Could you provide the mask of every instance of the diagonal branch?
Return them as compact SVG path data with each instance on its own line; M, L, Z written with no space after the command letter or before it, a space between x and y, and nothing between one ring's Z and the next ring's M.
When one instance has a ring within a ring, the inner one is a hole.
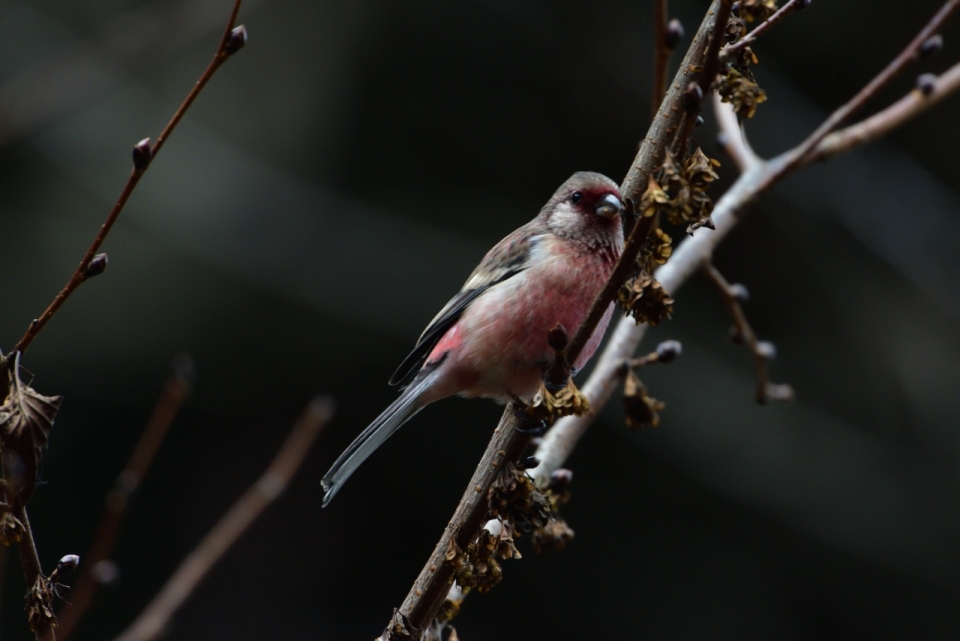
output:
M214 57L158 137L156 142L151 146L148 138L137 144L133 149L134 166L128 179L105 221L68 282L60 291L39 318L33 320L24 334L10 353L23 353L73 292L88 279L101 273L106 266L106 256L97 253L119 217L135 188L157 154L190 107L217 70L237 51L245 45L246 32L243 26L235 27L236 20L242 0L236 0L223 36ZM9 366L9 359L0 357L0 370Z
M71 590L70 598L58 616L60 641L68 639L92 603L100 582L97 577L101 562L110 559L131 496L145 475L167 431L190 392L194 379L193 365L188 356L183 355L174 359L174 369L123 471L118 477L114 488L107 494L103 517L87 554L79 577Z
M333 413L333 401L327 397L317 397L308 406L268 467L258 481L246 491L186 558L151 602L137 618L115 641L150 641L159 637L175 613L190 596L206 575L263 511L281 495L301 464L320 431L329 421Z

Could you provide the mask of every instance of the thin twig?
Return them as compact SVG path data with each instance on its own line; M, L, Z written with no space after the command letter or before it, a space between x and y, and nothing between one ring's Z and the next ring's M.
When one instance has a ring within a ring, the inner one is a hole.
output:
M237 27L238 33L234 36L235 24L242 0L235 0L229 21L219 46L212 60L151 147L148 139L135 147L135 155L139 149L139 160L135 160L133 169L117 200L93 241L70 279L38 319L33 320L24 334L10 353L24 353L31 343L72 293L92 275L87 270L140 180L163 145L210 79L219 68L246 41L242 27ZM0 358L0 369L8 367L9 359Z
M761 35L781 21L788 13L795 9L797 5L805 0L790 0L773 14L736 42L725 46L720 53L721 59L725 59L735 52L748 46L758 39Z
M741 303L743 296L740 292L745 290L729 284L720 272L708 261L701 270L717 289L734 322L734 339L747 345L753 354L757 376L756 401L763 405L770 399L781 400L789 400L793 398L793 389L788 385L770 383L767 368L767 362L774 357L774 351L771 344L760 341L745 315Z
M118 476L114 488L107 494L102 518L92 544L84 560L81 573L71 591L69 600L59 614L59 633L61 641L68 639L88 609L101 582L96 575L99 569L98 564L110 559L131 496L145 476L164 437L191 389L194 376L192 363L187 356L175 358L173 371L122 473Z
M175 613L193 592L210 570L268 506L280 496L301 464L320 431L329 422L333 412L333 401L326 397L318 397L311 402L295 425L279 451L259 480L247 490L185 559L151 602L130 626L115 641L149 641L159 636Z
M919 114L937 104L944 98L960 88L960 63L953 66L937 78L926 93L916 89L885 109L853 125L829 134L819 143L811 156L811 160L825 160L835 155L884 136Z
M30 594L31 589L38 580L45 580L30 522L25 506L21 506L17 516L23 526L24 530L18 542L18 548L27 588L27 593ZM38 641L55 641L55 633L52 627L47 627L40 630L35 634Z
M654 60L654 76L651 111L651 117L655 119L666 92L668 67L671 50L667 42L667 0L654 0L655 53Z
M836 110L812 133L795 150L791 165L798 165L810 162L812 153L823 139L854 113L860 109L911 63L919 58L919 49L931 36L936 34L960 5L960 0L948 0L904 50L848 102Z

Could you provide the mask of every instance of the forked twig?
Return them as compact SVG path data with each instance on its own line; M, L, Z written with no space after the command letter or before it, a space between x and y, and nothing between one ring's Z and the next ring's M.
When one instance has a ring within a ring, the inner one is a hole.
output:
M723 48L720 53L721 59L725 59L735 52L748 46L757 40L761 35L781 21L786 15L792 11L800 9L807 4L810 0L789 0L769 17L736 42L728 45Z
M307 407L265 472L237 501L183 561L160 591L137 618L115 641L150 641L159 637L174 614L193 592L210 570L265 509L281 495L299 467L322 428L329 422L334 410L333 401L327 397L317 397Z

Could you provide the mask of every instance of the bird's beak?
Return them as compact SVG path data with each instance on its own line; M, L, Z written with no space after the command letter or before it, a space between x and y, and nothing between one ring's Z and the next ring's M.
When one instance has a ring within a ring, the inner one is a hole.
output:
M615 218L620 212L622 208L622 204L620 200L612 194L606 194L597 206L595 210L595 213L606 218L611 219Z

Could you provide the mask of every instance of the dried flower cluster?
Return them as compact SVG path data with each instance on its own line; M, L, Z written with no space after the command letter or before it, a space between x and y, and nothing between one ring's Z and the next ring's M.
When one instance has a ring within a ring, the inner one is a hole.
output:
M625 412L626 424L633 429L639 429L649 427L656 427L659 423L659 412L665 408L664 403L648 395L647 389L633 370L628 368L626 373L622 400Z
M655 327L664 319L669 319L672 314L674 301L655 278L645 273L641 273L636 277L629 280L618 290L618 298L622 307L635 318L638 324L645 323Z
M528 474L511 463L507 463L505 468L491 487L488 496L490 517L510 522L519 533L532 531L546 524L549 519L549 503L545 495L537 488Z
M57 627L57 620L53 610L53 602L54 592L49 581L41 575L37 577L34 584L24 597L26 602L25 609L31 630L40 638L46 631Z
M0 544L7 546L13 543L19 542L24 534L25 530L23 523L7 510L0 518Z
M569 484L572 480L572 472L565 469L558 469L551 476L550 483L544 493L550 506L550 519L546 524L534 531L532 538L532 544L535 552L540 553L546 549L562 550L574 536L574 532L560 515L559 508L570 500Z
M739 16L749 22L766 20L769 17L777 10L777 4L776 0L740 0L739 5Z
M463 551L453 541L447 553L447 560L454 564L456 571L455 575L457 584L464 593L475 588L481 593L489 591L502 580L502 569L497 559L522 558L513 541L513 529L509 521L494 521L482 530L477 540L469 544L467 550ZM449 613L451 617L456 615L455 611Z
M562 417L571 415L580 416L589 411L590 406L589 401L574 384L571 378L568 378L564 387L553 393L542 380L539 390L528 405L526 409L526 415L533 421L545 420L550 424Z
M714 87L724 102L731 103L739 118L752 118L759 104L765 102L767 98L765 93L758 85L750 67L758 63L758 59L750 47L746 46L735 51L725 63L724 69L715 82ZM735 43L747 33L743 20L731 15L725 35L728 43Z

